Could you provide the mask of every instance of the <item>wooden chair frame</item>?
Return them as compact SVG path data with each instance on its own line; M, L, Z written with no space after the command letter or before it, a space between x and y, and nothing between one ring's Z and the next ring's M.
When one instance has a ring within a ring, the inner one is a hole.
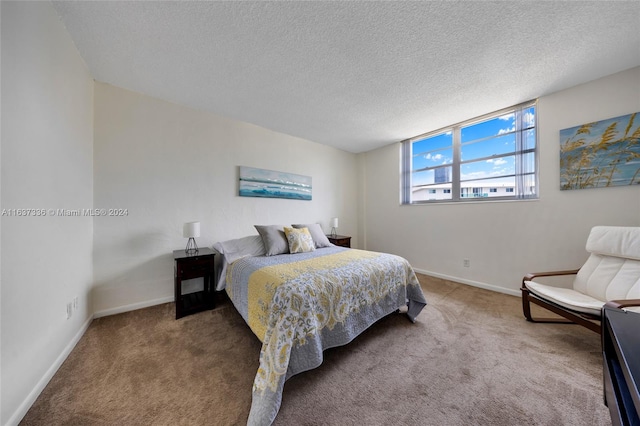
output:
M627 299L623 300L616 300L608 301L605 305L612 308L623 309L627 307L635 307L640 306L640 299Z
M527 321L543 323L555 323L578 324L583 326L601 335L601 315L595 315L571 310L565 307L544 299L531 292L525 285L525 281L531 281L537 277L543 277L569 275L574 275L578 273L579 269L574 270L556 271L532 273L525 275L522 281L522 297L523 313ZM533 318L531 314L530 302L536 304L564 318ZM613 300L606 303L608 306L620 309L632 306L640 306L640 299L629 299L625 300Z
M523 313L527 321L543 323L555 323L578 324L583 326L601 335L601 315L594 315L571 310L550 301L540 298L529 290L525 285L525 281L531 281L537 277L559 276L566 275L576 275L580 269L570 270L530 273L524 276L521 285ZM564 318L565 319L551 318L533 318L531 314L530 302L536 304Z

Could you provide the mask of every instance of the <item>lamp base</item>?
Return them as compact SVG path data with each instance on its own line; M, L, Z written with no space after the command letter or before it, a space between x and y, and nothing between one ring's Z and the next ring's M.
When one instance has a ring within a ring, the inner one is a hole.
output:
M185 252L189 254L193 254L198 253L198 248L194 238L192 237L190 237L188 241L187 245L185 249Z
M335 238L337 235L336 228L334 227L332 227L330 236Z

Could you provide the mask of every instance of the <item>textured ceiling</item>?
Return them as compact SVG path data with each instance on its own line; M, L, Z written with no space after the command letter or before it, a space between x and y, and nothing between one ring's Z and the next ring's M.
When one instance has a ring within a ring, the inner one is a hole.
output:
M561 2L180 2L55 1L55 7L96 80L349 151L362 152L640 65L640 2L579 1Z

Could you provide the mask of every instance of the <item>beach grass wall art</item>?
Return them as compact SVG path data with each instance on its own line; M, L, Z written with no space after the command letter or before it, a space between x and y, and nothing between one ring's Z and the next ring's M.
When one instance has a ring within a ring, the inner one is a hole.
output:
M312 200L312 178L308 176L262 169L240 166L239 181L239 196L251 197L284 198L288 199L307 200Z
M560 185L562 190L593 188L640 184L640 116L638 112L622 116L585 124L567 129L560 130Z

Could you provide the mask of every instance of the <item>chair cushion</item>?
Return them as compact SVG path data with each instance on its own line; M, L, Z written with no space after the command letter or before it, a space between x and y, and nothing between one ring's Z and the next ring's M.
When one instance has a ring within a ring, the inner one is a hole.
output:
M640 227L602 226L594 226L591 231L586 244L586 251L605 256L612 256L616 257L636 260L640 260Z
M600 255L593 253L581 268L576 277L573 284L573 290L602 301L640 298L640 261L616 257Z
M555 287L534 282L535 281L525 281L525 286L533 293L541 298L557 304L571 310L600 316L602 308L605 302L572 289Z

